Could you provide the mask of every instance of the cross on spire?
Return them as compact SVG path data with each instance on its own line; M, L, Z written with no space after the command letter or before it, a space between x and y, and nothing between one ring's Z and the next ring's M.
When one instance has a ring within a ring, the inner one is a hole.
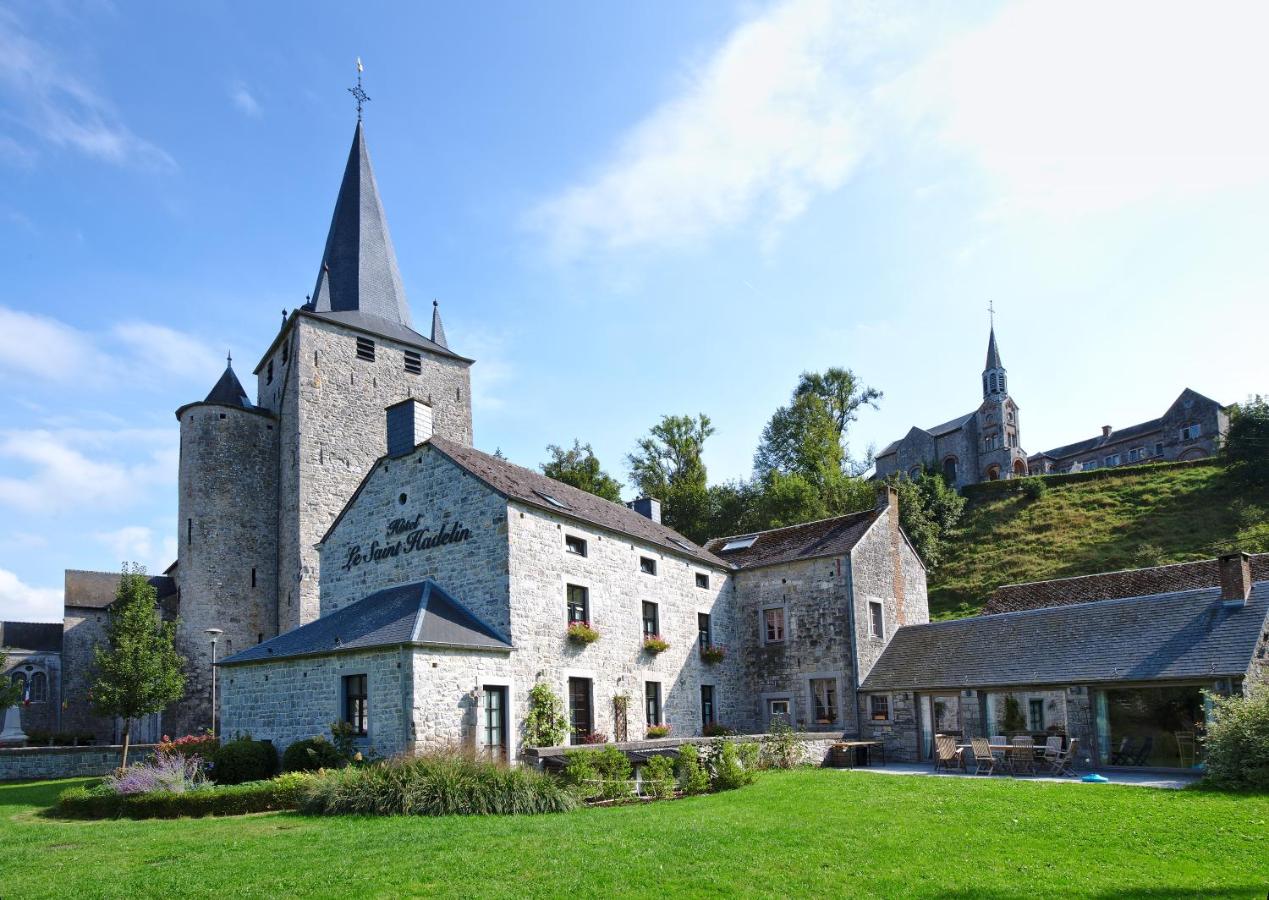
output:
M994 300L989 300L989 305L988 307L990 319L990 323L993 330L994 330Z
M362 87L362 79L363 65L359 57L356 59L357 77L357 85L347 89L353 95L357 102L357 118L360 123L362 117L363 104L371 99L365 92Z

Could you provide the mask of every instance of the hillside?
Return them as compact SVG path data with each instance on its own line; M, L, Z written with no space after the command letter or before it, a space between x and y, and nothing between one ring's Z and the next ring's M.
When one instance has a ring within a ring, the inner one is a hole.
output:
M1052 485L1044 495L1033 501L1018 494L971 501L943 565L930 576L929 591L932 618L948 618L975 614L997 585L1064 577L1209 558L1235 548L1257 553L1269 551L1269 489L1247 492L1230 483L1221 467L1204 465L1197 467L1150 466L1095 480Z

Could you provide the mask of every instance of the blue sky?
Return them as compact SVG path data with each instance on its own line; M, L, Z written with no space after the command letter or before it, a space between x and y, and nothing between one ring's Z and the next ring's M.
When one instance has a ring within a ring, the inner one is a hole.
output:
M1226 403L1268 389L1264 356L1269 280L1269 134L1261 93L1269 78L1264 5L909 3L369 4L81 3L0 3L0 401L0 618L58 620L63 567L115 569L126 558L161 570L175 553L176 406L202 397L218 377L227 348L249 373L288 310L311 291L353 125L353 59L365 60L367 137L415 318L439 298L452 347L474 358L476 445L536 466L547 444L587 440L618 476L637 438L664 413L709 413L718 428L706 454L712 480L746 475L761 427L804 370L843 364L886 393L880 411L864 413L850 435L853 454L975 407L991 301L1029 453L1158 415L1186 385Z

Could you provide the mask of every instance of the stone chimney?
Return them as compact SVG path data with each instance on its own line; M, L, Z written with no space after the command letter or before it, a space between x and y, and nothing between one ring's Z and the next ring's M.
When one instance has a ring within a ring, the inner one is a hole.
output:
M1220 599L1228 606L1241 606L1245 604L1250 595L1252 582L1251 575L1250 556L1243 551L1220 556L1218 560L1221 592Z
M425 402L412 398L393 405L386 408L387 455L394 457L410 453L420 444L428 440L433 434L433 417L431 407Z
M892 585L895 601L897 624L901 627L906 625L906 594L902 566L901 550L904 540L901 530L899 516L899 500L897 490L888 483L878 487L878 496L876 508L885 519L893 577Z
M631 509L657 523L661 525L661 502L657 499L649 497L642 497L625 504Z
M1102 434L1103 438L1107 438L1111 436L1112 430L1112 426L1108 425L1102 425Z
M876 508L881 509L892 507L897 510L898 502L898 497L896 489L892 486L888 484L882 484L877 491L877 499Z

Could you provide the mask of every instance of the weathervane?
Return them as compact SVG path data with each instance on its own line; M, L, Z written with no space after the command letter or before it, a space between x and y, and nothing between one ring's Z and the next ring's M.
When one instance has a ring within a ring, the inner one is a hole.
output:
M357 85L347 89L353 95L357 102L357 117L359 122L361 121L363 104L371 99L365 92L362 87L362 79L363 65L359 57L356 59L357 77Z

